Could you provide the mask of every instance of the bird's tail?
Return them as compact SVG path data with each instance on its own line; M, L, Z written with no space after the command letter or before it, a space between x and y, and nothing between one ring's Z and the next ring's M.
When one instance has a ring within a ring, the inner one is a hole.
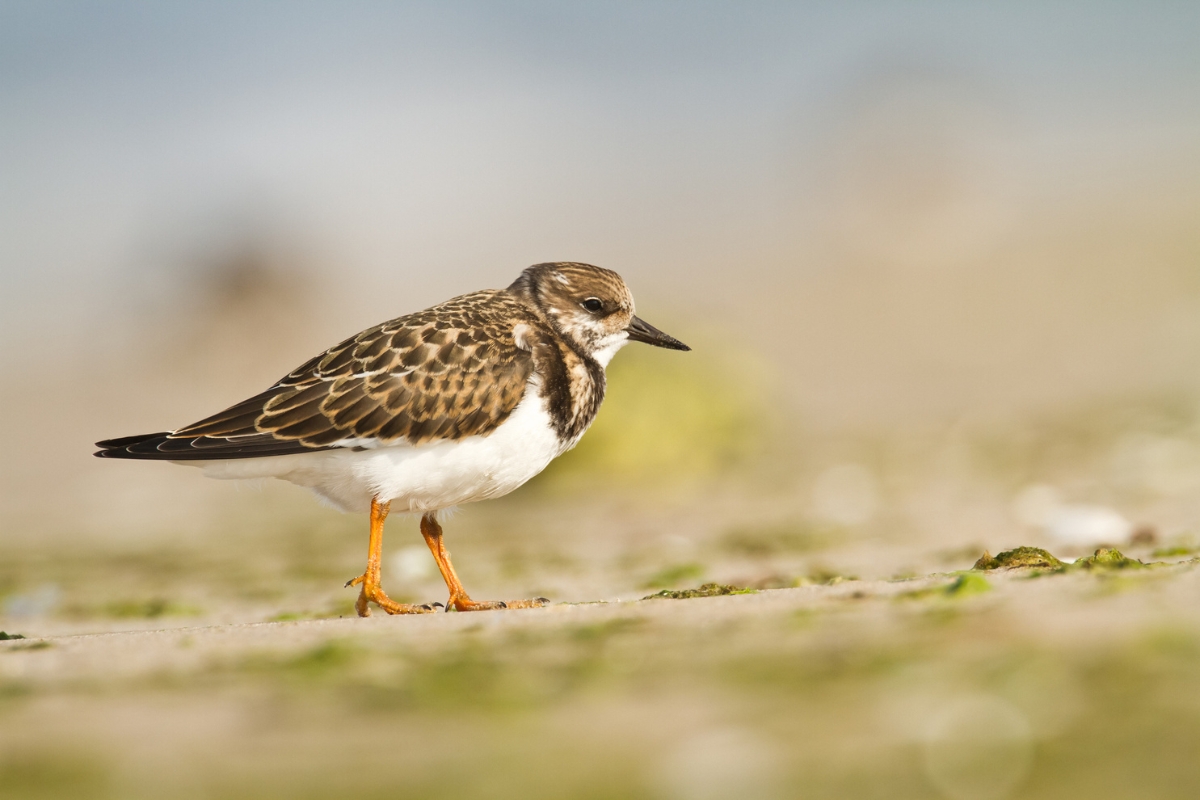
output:
M104 440L94 443L100 450L94 453L95 457L106 458L139 459L179 459L179 455L175 453L164 452L161 447L169 441L170 432L159 432Z

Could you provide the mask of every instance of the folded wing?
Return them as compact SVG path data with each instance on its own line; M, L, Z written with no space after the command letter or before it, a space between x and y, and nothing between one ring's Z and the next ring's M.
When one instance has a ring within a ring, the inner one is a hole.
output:
M262 393L180 430L97 442L99 457L174 460L202 460L275 456L345 447L371 447L406 442L412 445L488 434L504 421L522 399L534 368L530 353L516 344L513 321L538 324L507 292L478 292L371 328L313 358Z

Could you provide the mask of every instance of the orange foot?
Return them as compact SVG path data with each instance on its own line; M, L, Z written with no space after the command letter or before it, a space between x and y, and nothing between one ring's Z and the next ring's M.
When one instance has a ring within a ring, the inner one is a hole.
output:
M472 611L480 611L502 609L520 609L541 607L547 605L550 601L546 598L538 598L527 600L503 601L473 601L465 594L450 597L447 606L446 611L452 610L461 612Z
M355 608L359 617L370 617L369 603L373 603L390 615L434 613L441 603L419 605L413 604L397 603L386 595L377 581L368 581L368 573L363 574L347 582L344 586L349 587L362 584L362 588L355 604Z

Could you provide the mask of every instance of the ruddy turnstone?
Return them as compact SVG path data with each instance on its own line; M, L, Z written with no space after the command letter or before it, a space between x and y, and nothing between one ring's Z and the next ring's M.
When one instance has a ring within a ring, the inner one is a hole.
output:
M473 601L455 575L436 514L449 507L508 494L542 471L550 461L575 445L594 419L605 393L605 367L620 348L632 340L679 351L690 348L635 316L633 295L617 272L581 263L565 262L531 265L506 289L474 292L368 329L314 357L263 392L183 429L101 441L98 457L163 460L202 467L207 476L226 479L276 477L307 487L339 509L370 512L369 558L364 573L346 584L361 586L355 610L366 617L372 602L390 614L430 613L434 606L395 603L380 588L383 523L391 509L421 513L420 530L450 591L447 608L464 611L540 606L547 600Z

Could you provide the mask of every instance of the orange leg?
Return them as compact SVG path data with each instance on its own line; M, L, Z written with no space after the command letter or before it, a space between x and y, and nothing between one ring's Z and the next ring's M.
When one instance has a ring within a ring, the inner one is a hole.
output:
M359 617L366 617L370 615L369 603L373 602L389 614L433 613L436 609L430 605L418 605L397 603L389 598L381 589L381 557L384 522L389 512L390 502L380 503L373 499L371 505L369 551L367 568L363 574L346 583L347 587L361 584L362 588L355 605Z
M467 594L453 568L449 554L444 545L442 529L433 513L422 516L420 527L421 532L433 555L450 593L447 610L453 609L457 611L475 611L507 608L512 609L541 607L549 602L546 598L512 601L473 601Z

